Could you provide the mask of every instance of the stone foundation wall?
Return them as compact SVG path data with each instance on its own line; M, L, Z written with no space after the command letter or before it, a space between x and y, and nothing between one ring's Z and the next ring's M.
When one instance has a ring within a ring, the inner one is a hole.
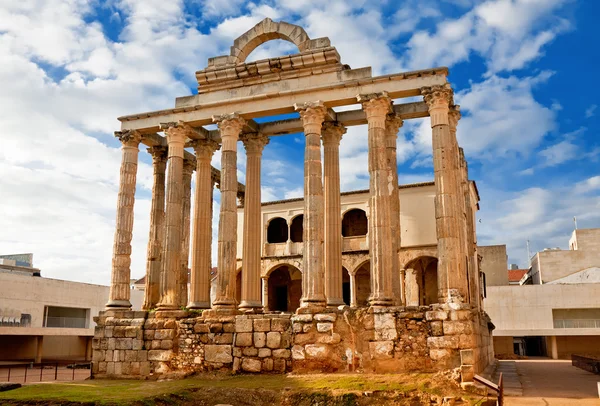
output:
M93 375L97 377L120 377L141 378L181 376L197 372L219 370L234 372L350 372L355 371L374 372L431 371L445 369L460 369L463 382L471 381L473 374L482 371L493 358L493 350L487 315L479 313L463 304L414 307L366 308L353 309L347 307L316 314L280 314L216 316L210 312L203 314L183 311L161 312L140 312L106 311L95 318L97 324L93 346Z

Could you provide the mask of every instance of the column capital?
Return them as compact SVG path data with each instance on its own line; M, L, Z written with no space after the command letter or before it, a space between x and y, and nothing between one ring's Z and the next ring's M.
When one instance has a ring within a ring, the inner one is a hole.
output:
M294 104L294 109L299 112L304 128L304 134L319 134L327 112L327 109L320 100L313 102L307 102L300 104Z
M403 125L404 122L397 113L391 113L387 115L385 124L386 128L386 142L388 146L392 148L396 148L396 142L399 130Z
M192 140L189 145L194 149L196 156L197 161L206 160L210 161L213 155L220 147L219 143L213 140L207 139L198 139L196 140Z
M442 85L437 85L429 87L425 87L421 88L421 94L423 95L425 103L428 105L431 119L431 126L433 127L437 125L449 125L448 118L449 106L453 104L453 91L449 83Z
M167 159L167 147L163 146L153 146L148 148L147 147L147 152L152 156L154 164L165 163Z
M240 137L243 143L246 150L247 156L254 155L259 157L262 153L264 148L269 142L269 137L260 133L246 133Z
M115 131L114 136L119 139L123 146L137 148L142 139L142 135L136 130L124 130L122 131Z
M348 131L345 126L338 122L326 122L322 124L322 129L321 138L324 145L339 145L343 135Z
M361 103L367 117L367 120L371 120L374 118L385 118L387 114L391 112L392 102L387 92L377 92L379 93L364 94L360 94L356 96L358 102Z
M217 124L222 137L233 136L239 136L240 133L246 122L238 113L226 113L228 114L216 115L212 116L213 122Z
M450 129L455 131L458 124L458 122L461 118L460 106L458 105L454 105L450 107L449 114L449 121Z
M168 151L169 156L179 156L183 157L184 143L189 134L193 131L192 127L185 123L181 121L179 122L174 122L160 123L160 128L166 135L168 146Z

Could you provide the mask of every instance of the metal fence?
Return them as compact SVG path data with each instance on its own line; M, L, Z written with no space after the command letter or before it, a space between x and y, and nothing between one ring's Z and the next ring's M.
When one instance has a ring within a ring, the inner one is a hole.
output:
M600 319L554 319L554 328L600 328Z
M28 383L58 381L65 381L84 380L90 378L91 368L91 362L73 363L60 362L48 363L35 363L30 363L12 364L0 365L0 382Z

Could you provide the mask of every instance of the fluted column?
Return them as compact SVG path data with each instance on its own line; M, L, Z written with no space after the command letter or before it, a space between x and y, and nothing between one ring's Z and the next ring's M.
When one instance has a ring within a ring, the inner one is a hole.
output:
M212 263L211 258L212 230L212 219L213 181L211 175L211 160L215 151L219 149L219 144L212 140L196 140L192 143L196 156L196 185L194 201L193 229L191 261L190 298L187 307L191 309L210 309L210 287Z
M294 106L299 113L304 127L305 143L304 170L304 207L303 230L303 265L301 311L316 311L326 306L324 286L323 247L324 235L324 208L320 141L321 129L327 109L319 102L313 102Z
M355 273L351 273L349 274L350 280L350 307L354 307L352 308L358 307L357 300L357 292L356 279L356 275Z
M341 222L340 181L339 154L339 147L342 136L346 132L346 128L339 123L328 122L323 124L322 133L322 139L324 150L324 193L325 199L324 204L325 208L324 217L324 248L325 270L325 290L328 306L335 307L344 304L342 285L342 245Z
M386 147L389 175L391 177L393 188L390 188L391 231L392 241L392 288L394 304L398 306L402 304L402 287L400 281L400 274L398 252L401 246L400 209L400 204L398 182L397 153L397 142L398 132L403 124L403 120L395 114L388 114L386 122Z
M261 263L261 163L263 148L269 143L269 137L259 134L249 134L243 136L242 140L246 150L247 161L246 168L246 184L244 200L243 246L242 263L242 287L240 309L245 312L262 312L260 275Z
M452 300L463 300L467 298L467 276L460 273L465 269L459 265L461 247L458 216L458 199L461 194L460 183L457 177L458 161L458 155L454 150L456 143L452 136L449 126L449 107L452 103L452 90L449 84L434 86L420 89L428 106L431 119L434 174L436 190L435 204L437 237L438 241L438 298L441 303Z
M261 277L262 285L262 296L263 312L268 312L269 310L269 306L268 308L269 303L268 288L268 276L263 276Z
M165 175L167 156L167 147L149 147L148 152L152 155L153 161L153 182L151 206L149 239L148 246L147 263L143 309L147 310L155 308L160 299L160 281L162 248L164 241Z
M406 289L405 280L406 270L404 269L400 269L400 278L401 294L400 303L405 306L406 304Z
M114 239L110 290L107 308L120 309L131 309L130 296L130 285L131 245L134 215L134 208L139 146L141 135L136 131L121 131L114 134L122 142L122 158L120 170L120 179L116 218L116 226Z
M185 159L183 166L183 192L182 217L181 258L180 256L181 265L177 281L179 302L179 307L185 307L188 302L188 281L190 249L190 228L191 222L190 218L191 206L191 181L193 172L196 165L195 160L191 160Z
M179 290L178 281L181 268L183 199L184 198L183 183L184 144L189 130L184 123L167 123L161 125L161 129L165 132L168 145L168 171L165 219L165 243L163 248L161 278L161 297L158 306L158 310L170 310L179 308Z
M362 105L367 117L368 125L368 152L370 183L369 218L369 247L371 267L371 295L369 299L370 306L389 306L394 304L392 284L392 257L393 253L391 227L391 198L392 190L397 188L389 175L388 155L386 149L386 118L391 109L391 101L386 92L376 94L360 95L356 98Z
M238 187L237 176L237 143L241 130L245 124L245 120L236 114L227 114L217 117L213 117L213 121L218 124L222 142L221 169L221 180L220 184L221 196L218 247L218 265L216 297L212 307L216 310L222 310L231 311L235 310L236 304L235 294L236 286L237 229L237 204L236 200Z
M408 268L410 269L406 269L405 287L406 301L406 306L419 306L420 302L419 297L420 293L419 290L419 286L417 280L417 273L415 269Z

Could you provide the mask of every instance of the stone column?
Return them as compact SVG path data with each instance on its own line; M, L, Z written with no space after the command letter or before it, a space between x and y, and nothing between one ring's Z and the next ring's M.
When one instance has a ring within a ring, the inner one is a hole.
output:
M180 256L181 265L177 283L178 287L179 307L185 307L188 302L188 283L190 248L190 227L191 223L190 219L191 203L191 182L192 176L196 163L192 160L185 159L183 166L183 192L182 217L181 258Z
M397 140L399 128L403 126L403 120L395 114L388 114L386 122L386 147L389 175L391 177L393 186L390 190L390 209L392 248L392 288L394 303L397 307L402 304L402 289L400 281L399 262L398 254L401 244L400 211L400 204L398 182L397 153Z
M212 230L212 220L213 182L211 175L211 160L214 153L220 147L217 142L210 140L194 140L193 145L196 155L196 185L194 203L192 250L191 256L190 299L187 307L191 309L210 309L210 287L212 263L211 258Z
M245 124L245 120L236 114L227 114L217 117L213 117L213 121L218 123L222 141L221 172L221 180L220 184L221 198L219 225L218 252L218 266L216 296L213 307L216 311L234 311L236 307L235 293L236 289L237 227L237 204L236 200L238 187L237 176L237 143L241 130Z
M322 310L326 305L324 286L323 248L324 238L324 210L320 139L322 126L326 113L326 109L321 102L313 102L294 106L299 113L303 123L305 139L304 175L303 261L302 292L300 311L312 312Z
M150 226L147 259L147 265L145 285L145 291L143 309L148 310L155 308L160 299L160 281L162 248L164 241L164 229L165 187L165 175L167 156L167 147L152 147L147 150L152 155L153 161L153 172L154 170L153 182L150 219Z
M406 270L404 269L400 269L400 281L401 293L400 304L404 306L406 306L406 289L405 280Z
M322 139L324 150L324 194L325 198L324 227L325 288L328 307L336 307L344 304L342 285L342 245L341 222L340 181L339 156L339 147L342 136L346 132L346 128L339 123L325 122L322 129Z
M179 290L178 281L181 268L183 205L184 194L183 187L183 176L184 144L186 140L186 135L189 130L184 123L167 123L161 125L161 129L165 132L168 144L168 171L165 222L165 243L163 248L161 278L161 297L158 306L158 310L171 310L179 308Z
M242 286L240 310L254 313L262 311L260 278L261 260L261 165L262 151L269 141L268 137L260 134L244 135L242 140L245 146L247 159L246 172L246 186L244 200L243 248L242 261Z
M460 183L457 178L458 160L458 154L454 152L456 142L452 137L449 126L449 106L452 102L452 90L449 84L434 86L420 89L428 106L431 119L434 174L436 190L435 204L437 237L438 241L438 298L441 303L454 300L461 301L468 298L467 275L461 273L465 269L459 265L461 260L460 256L461 246L459 228L458 198L461 194Z
M356 274L350 273L349 272L350 282L350 307L354 307L352 308L358 307L357 302L357 293L356 278Z
M114 238L110 293L106 308L121 309L131 309L130 296L130 285L131 245L134 214L134 207L137 169L138 163L138 147L142 136L136 131L121 131L114 134L122 142L122 158L120 170L120 181L118 197L115 234Z
M386 118L391 109L391 99L384 93L360 95L356 98L362 105L367 117L368 125L368 149L370 183L369 218L369 246L371 269L371 293L369 300L370 306L389 306L394 304L392 284L392 258L393 254L391 228L391 198L392 190L397 189L394 185L389 173L388 157L386 149Z
M36 339L36 353L34 362L36 363L40 363L42 362L43 350L43 346L44 336L37 336Z
M550 336L549 338L551 350L551 358L556 360L557 358L558 360L558 356L557 337L555 336Z
M268 288L268 276L263 276L261 277L262 285L262 299L263 309L264 313L269 311L269 307L268 305L269 301Z
M406 306L419 306L420 301L419 298L420 293L419 290L419 286L417 280L417 273L415 269L408 268L410 269L406 269L405 288L406 302Z

